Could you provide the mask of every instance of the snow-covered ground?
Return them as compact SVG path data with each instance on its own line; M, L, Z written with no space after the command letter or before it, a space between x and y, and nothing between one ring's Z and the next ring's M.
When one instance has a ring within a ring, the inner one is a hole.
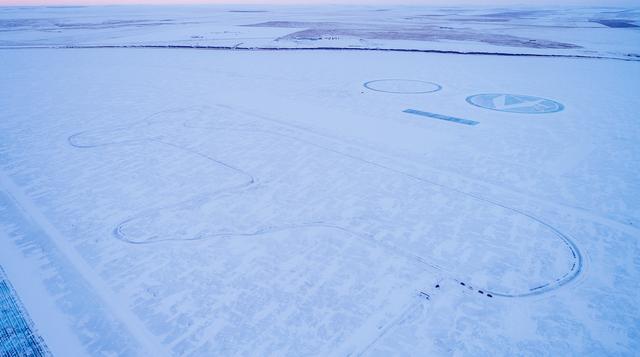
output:
M257 6L213 6L149 7L142 6L80 7L48 7L0 8L0 47L123 46L165 46L298 49L303 48L325 48L419 50L462 52L508 53L569 56L602 57L640 60L638 44L640 40L640 8L611 8L603 7L581 8L464 8L456 7L438 8L398 6L394 7L330 6L305 7Z
M638 9L512 9L312 7L90 7L86 8L0 8L0 264L47 349L57 356L88 355L635 355L640 348L640 120L640 34Z

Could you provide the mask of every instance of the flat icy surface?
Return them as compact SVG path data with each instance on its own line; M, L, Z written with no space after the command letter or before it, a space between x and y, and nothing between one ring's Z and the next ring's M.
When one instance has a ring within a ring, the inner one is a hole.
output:
M635 355L640 348L640 99L640 12L632 9L539 9L331 8L110 7L106 8L0 8L0 264L50 351L56 356L91 355L258 355ZM479 52L485 55L438 53L338 50L347 48Z

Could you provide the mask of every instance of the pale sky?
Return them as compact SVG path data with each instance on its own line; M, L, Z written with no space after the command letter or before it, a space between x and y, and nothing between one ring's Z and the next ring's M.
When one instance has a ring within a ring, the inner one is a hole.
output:
M286 4L314 5L323 4L353 4L364 5L368 4L375 5L384 4L388 5L397 4L431 5L527 5L553 5L557 6L568 5L599 5L603 6L624 5L640 5L640 1L636 0L474 0L356 0L0 0L0 6L5 5L95 5L122 4L254 4L263 5Z

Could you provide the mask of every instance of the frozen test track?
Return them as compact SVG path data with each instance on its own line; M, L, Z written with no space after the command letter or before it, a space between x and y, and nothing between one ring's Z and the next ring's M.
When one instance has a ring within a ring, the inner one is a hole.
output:
M229 116L246 115L250 114L219 105L211 114L207 108L189 109L179 109L156 113L142 120L126 126L96 130L85 131L71 135L67 141L76 148L92 148L115 145L158 144L198 157L225 169L242 178L241 182L193 197L187 200L146 211L125 220L114 229L114 235L119 239L132 244L147 244L165 241L178 241L202 239L215 237L256 236L284 230L306 228L338 230L360 239L368 244L377 244L390 253L414 260L447 274L452 279L459 282L464 281L453 272L423 257L397 245L392 241L379 240L369 234L351 229L342 222L327 221L323 219L307 220L296 222L278 222L272 225L261 224L249 229L218 232L205 232L184 238L151 236L135 237L127 234L127 228L134 226L139 222L150 220L168 210L188 210L226 196L238 195L256 186L259 181L253 174L198 150L171 141L151 132L152 127L163 125L162 115L168 113L185 115L181 127L194 130L249 133L253 135L268 136L309 146L366 165L374 167L422 184L447 190L451 194L505 210L509 214L514 214L534 222L546 230L565 247L571 260L568 271L546 282L532 286L525 290L504 291L488 289L481 289L495 296L510 297L523 297L540 294L554 290L574 280L582 271L583 259L579 249L571 239L551 225L525 212L502 204L498 202L450 187L338 150L298 137L277 131L278 127L287 126L286 123L256 115L250 115L270 124L270 129L264 129L250 125L220 124L208 118L204 121L190 120L190 114L201 118L208 115ZM305 128L295 127L293 132L299 132Z

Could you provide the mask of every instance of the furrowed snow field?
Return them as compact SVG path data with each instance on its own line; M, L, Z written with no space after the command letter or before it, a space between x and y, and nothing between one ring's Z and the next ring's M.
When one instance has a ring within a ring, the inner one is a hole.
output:
M634 355L640 347L640 167L639 122L640 65L631 54L638 53L637 28L613 25L636 23L637 11L575 9L572 20L598 26L604 34L587 38L581 26L569 31L583 41L553 40L553 30L543 32L546 46L508 37L477 38L484 28L475 23L460 40L390 38L401 18L431 13L463 25L471 15L506 23L498 32L514 36L507 27L546 26L570 15L494 11L399 8L385 20L385 29L366 27L382 15L369 9L332 8L331 12L300 8L219 10L206 18L201 8L114 8L3 8L0 59L0 264L29 325L24 331L35 334L44 355L337 355ZM257 31L262 43L232 50L216 43L176 48L177 38L198 35L217 18L231 40L243 31ZM301 37L297 15L317 32L351 34L332 49ZM387 49L434 49L465 54L344 49L376 35ZM623 38L606 49L595 38ZM131 48L132 31L149 41Z

